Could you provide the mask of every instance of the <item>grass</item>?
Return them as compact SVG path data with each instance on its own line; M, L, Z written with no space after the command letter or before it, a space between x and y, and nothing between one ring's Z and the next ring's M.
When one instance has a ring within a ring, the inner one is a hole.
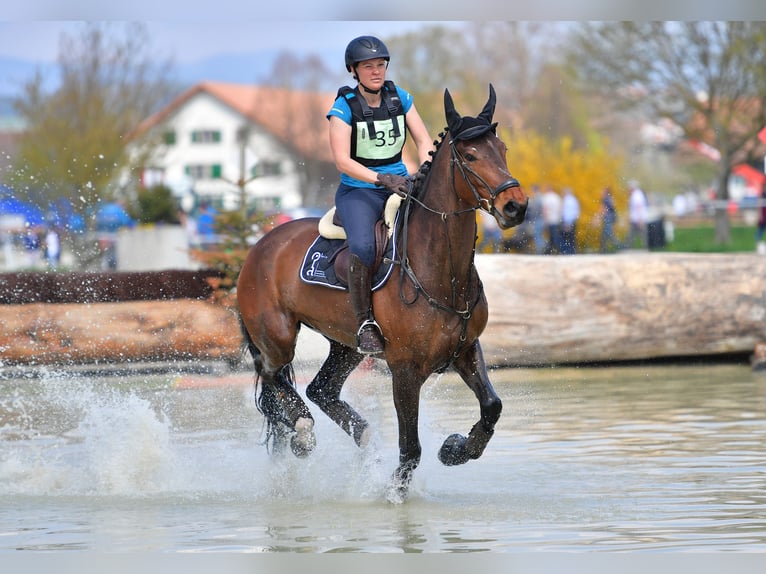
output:
M754 226L734 225L730 226L730 243L725 245L717 245L715 241L715 229L711 224L693 227L675 227L673 242L668 242L663 251L672 252L723 253L744 252L754 252L756 248L755 231Z

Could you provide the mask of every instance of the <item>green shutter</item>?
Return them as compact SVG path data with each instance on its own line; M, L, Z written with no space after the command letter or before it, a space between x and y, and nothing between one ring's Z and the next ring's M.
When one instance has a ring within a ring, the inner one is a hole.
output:
M222 173L222 169L220 164L213 164L211 167L211 174L213 179L216 179L221 177Z

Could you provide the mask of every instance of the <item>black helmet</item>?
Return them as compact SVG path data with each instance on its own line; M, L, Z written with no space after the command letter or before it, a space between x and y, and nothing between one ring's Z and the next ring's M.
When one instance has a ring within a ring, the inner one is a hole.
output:
M390 58L388 50L384 43L377 38L372 36L361 36L352 40L348 45L345 52L345 61L346 67L349 72L360 62L377 58L382 58L389 62Z

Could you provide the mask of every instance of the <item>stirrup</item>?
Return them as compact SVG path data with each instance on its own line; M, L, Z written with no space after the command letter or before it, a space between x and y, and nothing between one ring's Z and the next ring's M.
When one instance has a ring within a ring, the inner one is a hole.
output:
M366 319L360 326L357 332L357 351L366 355L374 355L383 352L384 347L382 331L378 323L373 319ZM380 344L380 348L376 350L363 350L360 345L362 331L369 326L373 326L377 330L378 340Z

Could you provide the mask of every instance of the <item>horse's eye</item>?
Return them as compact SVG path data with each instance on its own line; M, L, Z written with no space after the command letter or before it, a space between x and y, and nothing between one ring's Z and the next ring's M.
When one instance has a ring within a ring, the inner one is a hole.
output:
M465 155L465 159L469 161L476 161L477 159L477 157L470 153L466 153Z

